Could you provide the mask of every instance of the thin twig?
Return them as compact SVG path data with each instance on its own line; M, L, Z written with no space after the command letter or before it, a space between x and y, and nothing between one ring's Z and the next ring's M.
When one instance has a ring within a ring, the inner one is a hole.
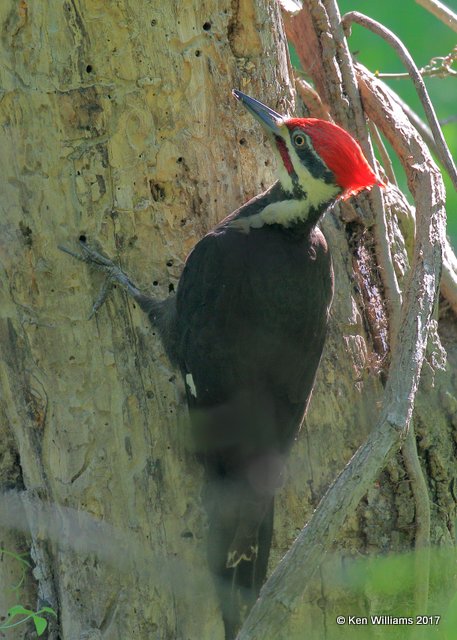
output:
M453 30L457 33L457 15L450 9L442 3L437 0L417 0L415 1L434 15Z
M364 107L370 119L375 122L385 136L389 140L398 156L405 162L408 149L401 144L402 138L398 134L398 115L396 120L386 119L383 110L379 108L380 100L384 99L392 103L397 103L404 112L402 101L392 89L369 73L363 65L356 63L356 70L360 88L364 102ZM449 303L454 312L457 316L457 258L449 242L445 238L443 250L443 261L441 281L441 292L443 296ZM406 112L406 116L424 139L423 129L418 127L417 122L412 122L411 113ZM422 122L423 127L427 126Z
M457 59L457 45L447 56L436 56L431 59L427 65L419 70L422 77L434 77L445 78L451 76L457 76L457 71L451 68L453 64ZM375 75L380 78L408 78L410 77L408 73L390 73L376 72Z
M369 125L370 134L372 138L374 143L378 149L381 157L384 170L389 181L393 184L398 187L398 185L391 160L383 141L378 129L373 122L369 121L368 125Z
M376 21L358 12L350 12L343 16L342 21L345 27L349 28L352 23L357 23L378 35L394 48L403 63L407 69L413 82L419 97L422 103L437 146L438 157L446 168L446 169L457 191L457 170L445 140L440 126L420 73L409 52L399 38L391 31Z
M336 0L324 0L316 2L308 0L308 9L318 30L323 23L328 23L329 27L321 30L322 52L325 57L326 98L332 106L332 115L337 117L337 121L350 130L360 143L370 164L375 167L375 159L371 143L367 133L366 120L361 103L352 59L341 23L341 18ZM362 198L359 210L363 212L359 217L362 224L372 228L380 276L385 294L385 300L389 323L390 347L394 345L399 326L401 293L392 263L382 194L379 189L373 189L370 193ZM314 30L310 35L306 29L306 17L303 12L292 19L285 14L286 29L302 61L312 64L307 54L309 37L316 37ZM328 38L328 31L332 33L332 38Z
M395 347L400 322L401 304L401 292L393 265L389 241L388 229L382 192L378 189L374 189L367 198L374 217L373 235L375 242L375 249L381 278L385 294L385 302L388 314L389 342L392 351ZM374 153L366 129L366 119L361 102L352 57L344 34L343 25L337 4L334 0L323 0L333 34L336 41L336 55L341 73L344 92L348 97L356 118L356 131L359 141L367 141L363 147L369 161L374 167Z
M313 87L296 73L294 73L295 84L297 91L310 113L312 113L313 117L329 120L330 118L329 114L321 100L320 96Z
M439 69L424 71L421 68L420 72L422 77L444 78L457 75L457 72L451 69ZM384 78L393 79L405 79L410 78L409 74L405 72L377 72L376 77L384 79Z

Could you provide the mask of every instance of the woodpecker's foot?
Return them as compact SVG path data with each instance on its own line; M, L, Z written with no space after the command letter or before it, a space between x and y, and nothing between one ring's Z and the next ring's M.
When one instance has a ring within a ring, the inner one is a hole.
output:
M77 253L59 244L58 248L78 260L92 265L105 274L106 278L94 303L89 318L90 320L105 302L113 286L116 282L124 286L127 290L136 300L145 297L141 293L119 266L116 265L113 261L87 245L86 242L80 241L81 253Z
M258 552L258 546L256 538L253 536L243 540L237 539L233 542L227 554L226 567L229 568L236 568L241 561L253 562L257 556Z

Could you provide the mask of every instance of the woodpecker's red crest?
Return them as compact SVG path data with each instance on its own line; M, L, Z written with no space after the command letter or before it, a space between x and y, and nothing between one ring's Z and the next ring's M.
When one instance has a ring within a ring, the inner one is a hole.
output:
M313 118L293 118L283 121L290 132L301 129L311 142L313 149L335 176L337 182L343 189L342 199L346 199L365 189L370 189L375 185L383 186L368 163L358 142L347 132L342 128L331 122Z
M315 118L286 118L260 102L235 89L232 93L262 125L269 136L275 149L281 157L280 181L285 191L294 194L298 198L307 198L310 206L316 209L325 203L338 198L346 199L365 189L370 189L375 185L383 186L368 163L358 142L347 132L336 124Z

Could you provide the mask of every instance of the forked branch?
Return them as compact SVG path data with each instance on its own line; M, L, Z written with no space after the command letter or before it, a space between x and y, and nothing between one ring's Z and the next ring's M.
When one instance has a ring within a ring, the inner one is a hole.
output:
M441 250L444 239L444 189L441 176L418 134L396 105L385 101L384 108L386 117L391 121L398 121L397 133L403 147L408 149L408 164L405 168L409 174L411 184L416 201L417 223L416 242L409 289L406 293L403 307L397 348L393 354L383 400L383 409L376 425L365 444L361 446L350 462L328 490L311 519L302 530L294 544L277 567L261 591L260 597L246 621L239 635L239 640L252 640L256 638L275 639L310 582L314 573L340 532L345 521L355 510L361 499L393 453L399 449L407 434L428 336L428 328L435 302L441 264Z
M431 101L426 90L424 82L420 72L406 47L396 35L388 29L376 21L358 12L349 12L343 16L342 20L344 27L349 28L352 23L356 23L368 29L378 35L394 48L407 70L413 82L420 100L421 100L427 119L430 125L437 148L438 156L446 169L457 191L457 170L445 140L435 112Z
M383 116L390 125L395 124L396 145L403 163L416 204L417 227L415 248L408 289L405 294L396 349L393 354L383 399L383 408L377 424L365 444L360 447L350 462L328 490L311 518L263 588L258 601L251 612L238 636L238 640L252 640L256 638L276 638L291 612L310 583L314 573L338 535L346 519L351 516L372 482L376 479L391 455L400 448L407 436L428 336L428 328L432 315L439 283L442 247L444 243L445 197L441 176L422 140L397 104L381 93L376 99L381 99ZM409 470L413 473L418 461L412 432L405 450ZM426 546L428 525L420 529Z

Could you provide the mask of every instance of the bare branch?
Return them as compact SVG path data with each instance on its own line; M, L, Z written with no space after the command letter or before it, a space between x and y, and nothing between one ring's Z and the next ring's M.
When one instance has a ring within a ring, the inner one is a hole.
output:
M419 70L422 77L436 77L445 78L451 76L457 76L457 71L451 68L453 64L457 59L457 46L446 56L434 56L427 65ZM375 75L380 78L410 78L409 73L380 73L376 72Z
M332 0L322 0L322 2L313 2L307 1L302 12L292 16L284 12L284 22L287 35L294 45L303 67L311 74L320 94L332 107L332 114L339 123L351 131L359 141L369 162L374 166L375 159L369 138L367 134L366 121L361 105L352 60L341 25L341 19L336 2ZM401 293L392 264L387 237L387 233L382 196L379 189L373 189L370 194L362 197L360 210L363 215L356 216L354 209L349 203L341 207L343 220L358 218L360 223L373 228L377 256L380 267L380 274L385 292L386 305L390 319L389 326L390 341L392 346L398 331ZM317 30L321 35L321 40L316 37ZM314 29L309 28L311 24L315 25ZM330 39L329 32L333 33Z
M427 611L429 588L430 566L430 525L431 515L427 484L419 461L413 421L410 427L405 443L402 448L402 454L410 481L415 503L415 523L416 527L415 538L415 608L416 614L426 615Z
M356 63L356 70L363 101L364 107L370 119L374 121L392 145L404 166L407 161L408 148L402 145L402 136L398 136L398 123L399 113L394 120L386 118L383 105L385 100L398 104L398 111L402 112L403 106L397 95L384 83L380 80L376 80L362 65ZM443 261L441 281L441 292L453 310L457 315L457 259L454 252L446 238L443 249ZM411 120L411 114L407 113L408 119ZM416 123L411 123L417 128ZM423 132L419 131L422 137Z
M371 136L379 152L381 157L384 170L389 181L396 186L398 186L396 178L394 171L392 162L383 141L375 124L369 121L369 128Z
M389 334L391 351L395 346L400 322L401 292L392 262L384 204L382 195L379 190L374 190L370 195L370 205L374 214L375 222L373 229L376 253L379 265L380 274L385 291L386 304L389 314ZM323 0L328 14L328 18L334 32L340 38L338 50L338 58L345 88L351 103L354 107L355 115L358 119L357 133L363 130L362 141L367 137L366 130L366 120L361 104L351 55L350 55L346 40L343 36L341 28L343 24L336 2L332 0ZM371 164L374 164L374 156L369 139L364 147Z
M386 119L394 122L399 118L396 137L401 138L402 156L415 199L418 224L415 250L410 283L403 309L398 343L393 355L385 390L382 413L367 441L358 451L324 496L310 521L303 529L293 545L262 589L260 596L238 636L239 640L252 640L256 638L276 638L310 581L316 569L340 532L345 521L354 511L368 488L378 475L393 451L397 450L407 434L427 341L428 327L435 301L441 263L441 247L444 240L444 189L441 176L418 134L395 103L387 101L381 93Z
M450 9L438 0L417 0L415 1L434 15L453 30L457 33L457 15Z
M300 96L306 106L314 116L328 121L330 118L329 114L322 102L320 96L310 84L295 74L295 85Z
M349 12L342 19L344 25L348 27L354 22L361 25L380 36L394 48L408 71L412 79L419 97L422 103L437 146L438 156L445 167L457 191L457 170L453 161L442 132L432 104L429 97L420 73L409 52L395 34L376 21L358 12Z

